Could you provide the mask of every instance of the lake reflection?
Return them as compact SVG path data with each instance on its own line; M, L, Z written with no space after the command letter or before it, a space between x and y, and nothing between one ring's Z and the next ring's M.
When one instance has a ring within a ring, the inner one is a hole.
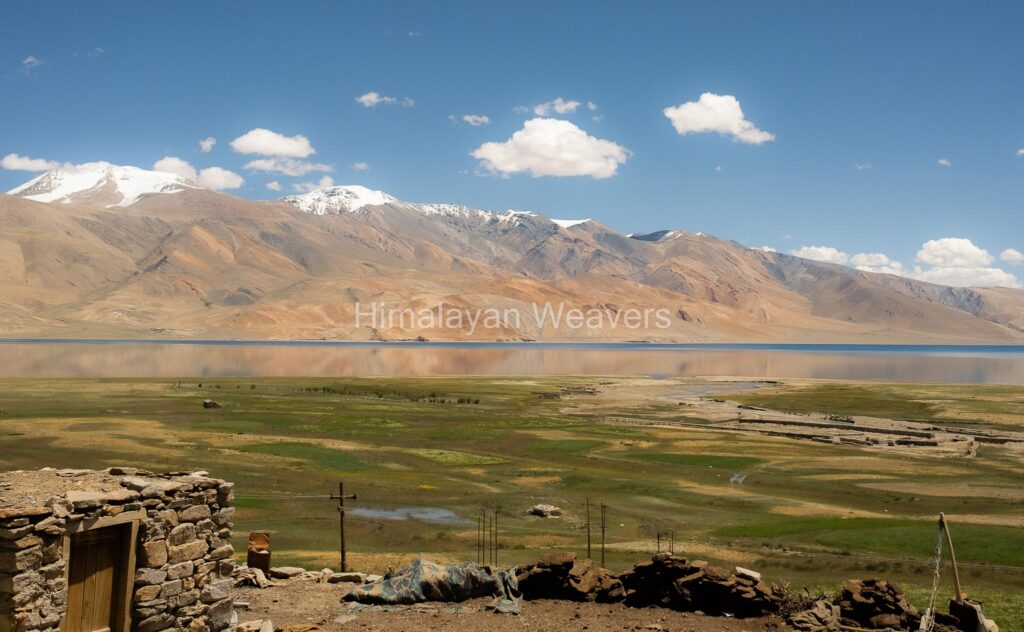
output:
M805 378L964 383L1024 384L1024 347L933 347L834 345L692 345L496 343L492 344L391 343L359 344L204 342L200 343L21 341L0 343L0 377L49 377L82 378L114 377L299 376L556 375L596 375L733 376L757 378Z

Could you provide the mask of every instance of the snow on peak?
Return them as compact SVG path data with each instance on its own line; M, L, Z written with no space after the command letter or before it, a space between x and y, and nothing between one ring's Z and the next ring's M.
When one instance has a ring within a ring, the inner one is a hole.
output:
M552 219L551 221L559 226L563 228L569 228L586 223L592 221L589 217L585 219L577 219L573 220L559 219Z
M283 199L306 212L318 215L335 214L355 211L364 207L402 204L400 201L384 192L357 185L343 185L318 189L299 195L288 196Z
M68 203L89 200L99 200L109 206L129 206L147 195L158 193L176 193L187 188L198 188L194 182L175 174L146 170L131 166L120 166L105 162L93 162L80 164L66 164L45 173L13 189L7 193L38 201Z

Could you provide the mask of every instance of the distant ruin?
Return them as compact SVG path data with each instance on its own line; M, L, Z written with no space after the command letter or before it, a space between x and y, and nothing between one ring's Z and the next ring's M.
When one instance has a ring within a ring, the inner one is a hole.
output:
M114 632L157 632L161 630L218 631L230 628L233 611L230 576L233 569L231 537L233 484L207 476L206 472L156 474L131 468L112 468L103 471L46 469L0 473L0 632L107 630Z

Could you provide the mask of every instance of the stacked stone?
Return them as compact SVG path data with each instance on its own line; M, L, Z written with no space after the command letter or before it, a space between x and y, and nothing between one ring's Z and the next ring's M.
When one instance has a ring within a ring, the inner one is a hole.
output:
M902 590L896 584L880 579L872 578L860 580L849 580L845 582L838 603L842 622L846 625L869 629L917 629L920 622L920 615L916 608L910 604Z
M37 507L23 504L0 509L0 632L44 632L58 629L67 606L66 562L63 557L63 538L76 522L144 511L136 544L136 565L131 607L132 631L155 632L162 630L218 631L229 628L234 604L230 598L233 548L230 543L233 513L233 484L198 473L157 474L130 468L112 468L102 472L72 470L39 472L57 477L76 477L82 487L98 487L101 491L77 489L56 493ZM15 472L10 475L38 474Z
M11 632L25 630L58 630L64 612L67 594L65 582L65 563L61 556L63 541L58 525L61 520L53 516L50 508L42 506L14 509L0 509L0 632Z
M625 597L622 582L606 569L595 566L591 560L579 560L574 553L554 552L543 555L537 563L521 567L517 576L517 581L519 589L525 599L554 599L578 601L608 603L620 601Z
M625 604L634 607L659 606L681 611L700 611L710 615L730 615L738 617L754 617L778 613L789 598L788 591L782 587L765 584L757 573L748 571L733 573L702 561L690 561L668 554L658 554L651 561L638 564L630 571L620 576L626 591Z

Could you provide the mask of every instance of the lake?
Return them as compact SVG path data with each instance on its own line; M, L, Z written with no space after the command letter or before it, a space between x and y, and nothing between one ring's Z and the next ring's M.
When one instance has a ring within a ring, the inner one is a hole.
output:
M0 342L0 378L151 378L238 376L306 376L567 375L634 375L686 377L721 376L759 378L799 378L994 384L1024 384L1024 346L917 346L861 345L566 343L377 343L212 341L10 340Z

